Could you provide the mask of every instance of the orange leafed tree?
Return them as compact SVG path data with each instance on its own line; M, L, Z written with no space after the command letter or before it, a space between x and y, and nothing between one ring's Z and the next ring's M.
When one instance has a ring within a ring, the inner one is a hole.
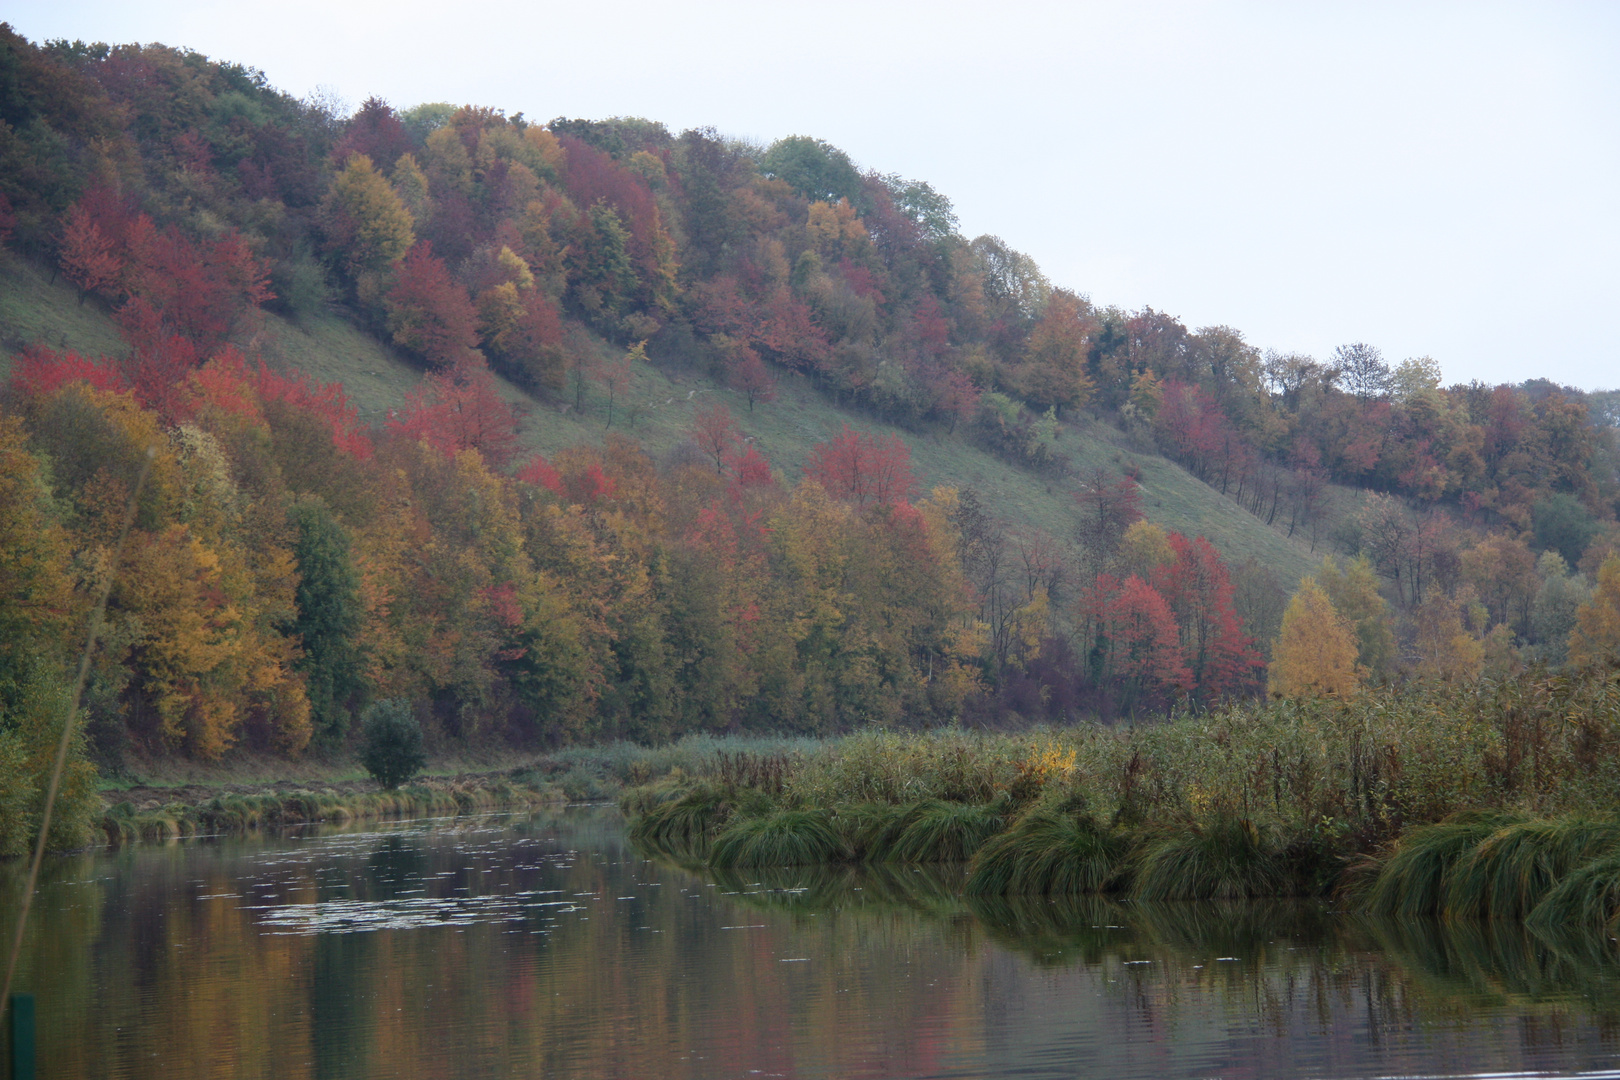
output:
M118 282L123 272L125 261L116 250L112 239L107 237L82 203L76 203L69 211L63 226L59 256L61 268L68 280L78 287L80 304L90 293L108 294Z

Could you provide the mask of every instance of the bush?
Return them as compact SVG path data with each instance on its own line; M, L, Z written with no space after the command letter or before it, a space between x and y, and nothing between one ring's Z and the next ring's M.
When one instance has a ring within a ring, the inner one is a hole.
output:
M394 789L417 774L425 764L422 729L409 702L397 698L375 703L367 708L363 716L363 747L361 753L362 764L376 781L386 789Z

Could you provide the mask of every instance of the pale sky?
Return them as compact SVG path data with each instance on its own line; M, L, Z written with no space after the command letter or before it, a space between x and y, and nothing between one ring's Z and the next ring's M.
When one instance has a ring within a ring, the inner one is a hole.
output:
M1616 300L1620 284L1620 4L1370 3L844 3L447 3L284 0L273 5L176 0L11 0L0 15L27 38L163 42L263 69L272 84L299 97L322 85L354 105L373 93L400 107L436 100L494 106L535 119L634 115L766 142L791 134L815 135L845 149L860 166L926 180L954 201L964 234L992 233L1035 258L1054 283L1130 309L1149 304L1196 327L1226 323L1260 347L1325 356L1339 343L1369 341L1391 361L1430 354L1450 381L1549 378L1590 389L1620 385Z

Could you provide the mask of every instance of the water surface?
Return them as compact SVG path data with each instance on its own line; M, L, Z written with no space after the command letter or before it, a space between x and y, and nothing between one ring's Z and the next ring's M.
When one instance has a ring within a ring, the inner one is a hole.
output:
M1600 940L1543 941L1512 925L1371 924L1310 904L1125 906L1099 901L967 904L959 896L960 872L948 869L707 874L640 857L612 808L580 808L531 816L414 823L169 845L52 860L33 917L19 985L39 999L42 1076L155 1078L724 1077L1343 1077L1620 1074L1620 968ZM7 866L4 919L13 919L20 867Z

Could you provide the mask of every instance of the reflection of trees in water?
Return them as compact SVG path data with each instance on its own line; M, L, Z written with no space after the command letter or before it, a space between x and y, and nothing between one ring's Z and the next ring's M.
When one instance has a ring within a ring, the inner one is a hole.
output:
M1485 1009L1521 1018L1505 1037L1527 1047L1620 1037L1617 967L1599 943L1535 938L1513 924L1372 923L1305 902L1121 904L1104 897L962 898L962 867L793 868L703 876L634 855L613 813L600 813L504 826L384 830L291 843L236 841L54 860L23 969L41 999L42 1043L64 1066L52 1075L149 1075L158 1061L168 1077L301 1075L288 1061L307 1062L308 1075L646 1075L698 1077L773 1065L768 1071L847 1076L947 1072L948 1061L991 1060L1052 989L1066 987L1092 1003L1066 1020L1215 1045L1233 1030L1266 1032L1279 1046L1350 1026L1362 1040L1412 1041L1414 1029L1435 1023L1475 1032ZM256 904L343 897L391 902L419 891L441 898L548 890L518 922L315 936L269 934ZM714 1044L723 1030L723 1060L683 1057L683 1048ZM579 908L566 916L542 904L555 899Z

